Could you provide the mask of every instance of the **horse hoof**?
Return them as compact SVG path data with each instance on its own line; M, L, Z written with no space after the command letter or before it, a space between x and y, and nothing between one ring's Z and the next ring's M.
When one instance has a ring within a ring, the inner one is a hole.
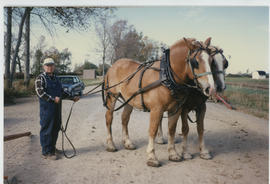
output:
M182 160L181 156L180 156L177 154L173 155L169 155L169 160L175 162L180 162Z
M183 157L185 160L188 160L192 159L192 155L189 153L185 153L184 152Z
M133 144L128 144L126 145L127 144L124 145L125 149L130 150L135 150L136 148L137 147Z
M150 159L147 161L147 165L151 167L160 167L161 165L158 160L154 159Z
M163 138L157 138L156 143L159 144L165 144L165 142Z
M111 152L116 152L118 150L116 148L112 147L108 147L107 146L106 151Z
M210 153L200 153L200 158L207 160L208 160L212 159L212 155L211 157Z

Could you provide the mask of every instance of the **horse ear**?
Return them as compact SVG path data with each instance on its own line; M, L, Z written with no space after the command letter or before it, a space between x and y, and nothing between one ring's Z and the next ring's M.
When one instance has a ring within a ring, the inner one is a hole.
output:
M204 43L206 46L207 48L211 43L211 37L210 37L206 39Z
M184 37L183 39L185 42L188 48L192 50L196 48L196 44L195 41L196 43L195 39L186 38Z
M192 40L192 44L194 48L203 47L203 43L199 41L194 40L193 42Z

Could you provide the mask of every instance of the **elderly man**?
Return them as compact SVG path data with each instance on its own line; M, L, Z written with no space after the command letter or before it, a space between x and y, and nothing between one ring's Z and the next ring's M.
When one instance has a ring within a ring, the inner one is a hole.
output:
M56 149L56 144L61 125L61 100L64 98L68 98L75 101L79 101L79 97L71 97L63 91L61 83L56 76L54 72L55 68L55 64L52 58L45 59L43 64L44 72L40 74L37 78L35 82L35 86L36 92L39 98L40 108L40 123L41 127L40 134L40 143L42 147L42 154L43 158L53 160L57 160L58 158L57 153L61 152Z

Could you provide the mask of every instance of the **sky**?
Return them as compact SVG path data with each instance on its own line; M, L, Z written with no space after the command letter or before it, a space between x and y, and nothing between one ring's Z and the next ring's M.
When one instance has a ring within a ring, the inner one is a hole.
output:
M218 46L224 50L224 54L229 61L229 66L226 73L234 73L259 70L264 70L269 72L269 58L268 54L269 48L268 44L269 40L269 13L268 7L258 6L240 7L242 6L161 6L141 7L119 7L115 12L116 16L113 21L121 19L127 20L129 24L131 24L140 32L152 39L166 44L170 46L178 40L184 37L191 37L203 41L212 36L212 45ZM72 67L76 64L83 64L85 58L96 64L101 64L101 57L97 50L99 46L97 38L93 28L83 32L71 31L67 33L62 27L57 27L56 35L52 37L48 34L41 24L32 23L31 42L32 47L36 44L40 36L43 35L46 37L47 48L53 46L61 50L67 47L72 53Z

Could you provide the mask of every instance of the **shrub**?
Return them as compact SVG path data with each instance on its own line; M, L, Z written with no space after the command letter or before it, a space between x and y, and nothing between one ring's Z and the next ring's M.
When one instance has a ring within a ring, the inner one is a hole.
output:
M5 86L4 89L4 104L11 104L16 102L14 100L17 98L23 97L27 97L32 95L35 94L35 79L31 79L28 87L24 86L24 81L20 79L13 82L13 87L11 88L10 89Z

